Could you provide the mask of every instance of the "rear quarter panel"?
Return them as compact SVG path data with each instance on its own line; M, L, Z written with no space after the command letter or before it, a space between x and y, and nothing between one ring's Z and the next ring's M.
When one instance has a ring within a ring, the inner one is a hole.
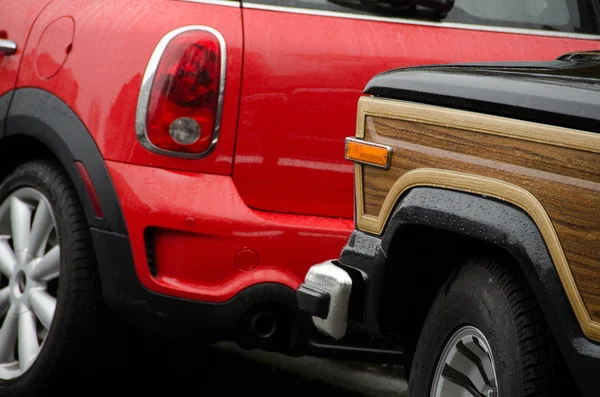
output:
M390 18L371 18L353 14L319 13L315 10L294 11L284 7L262 9L250 2L244 2L244 73L234 171L234 181L245 202L253 208L271 211L351 218L353 213L352 190L352 165L343 160L344 138L352 134L355 127L356 104L366 84L375 74L394 68L435 63L551 59L570 51L600 48L600 41L596 40L549 36L550 32L515 33L503 31L487 31L475 26L470 28Z
M34 87L50 91L69 105L81 119L91 133L105 159L149 166L222 174L230 174L236 128L241 69L242 39L241 11L237 2L227 2L228 6L219 6L190 2L162 0L121 0L101 1L79 0L54 0L39 16L30 34L29 44L24 52L17 87ZM166 33L185 25L203 25L213 27L224 36L227 48L227 77L220 140L215 150L208 157L198 160L187 160L155 154L142 147L137 140L135 129L135 114L142 76L155 46ZM48 26L60 19L71 18L74 26L72 45L68 50L66 42L52 39L62 36L60 30L48 30ZM58 67L58 72L50 77L40 70ZM67 54L62 66L51 64L64 61L58 54ZM56 36L47 37L49 31Z
M475 193L497 198L521 207L532 217L543 235L566 292L584 333L592 339L600 340L600 214L600 170L597 165L600 160L600 134L427 105L364 97L359 104L357 136L369 141L392 146L391 166L387 170L366 165L355 165L356 187L357 228L366 232L381 234L394 205L403 193L416 186L434 186Z

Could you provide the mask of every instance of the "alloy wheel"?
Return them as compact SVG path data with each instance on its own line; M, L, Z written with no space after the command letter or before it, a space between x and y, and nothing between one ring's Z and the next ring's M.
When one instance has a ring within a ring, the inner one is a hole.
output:
M32 188L21 188L10 195L0 206L0 370L0 379L10 379L20 376L30 367L37 357L51 328L57 302L58 283L60 271L60 250L55 219L48 201L40 191Z
M498 397L494 361L490 345L481 331L472 326L464 326L454 333L445 346L437 365L433 380L431 391L431 397Z

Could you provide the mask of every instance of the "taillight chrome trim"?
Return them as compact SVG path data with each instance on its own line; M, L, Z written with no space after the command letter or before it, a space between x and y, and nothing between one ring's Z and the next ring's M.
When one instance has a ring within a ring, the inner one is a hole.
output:
M176 157L195 159L204 157L211 153L219 139L225 87L226 71L226 44L223 35L217 30L209 26L197 25L188 25L173 30L164 35L155 48L151 56L143 76L136 109L135 128L137 137L142 146L154 153ZM147 112L152 86L161 58L169 43L177 36L183 33L196 30L205 31L214 35L218 40L221 53L219 91L217 108L210 146L203 153L185 153L158 148L149 140L146 128Z

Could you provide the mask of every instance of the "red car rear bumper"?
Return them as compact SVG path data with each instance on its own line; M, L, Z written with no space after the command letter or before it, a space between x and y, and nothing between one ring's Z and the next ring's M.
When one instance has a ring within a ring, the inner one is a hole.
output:
M352 220L260 212L247 207L239 195L231 178L227 176L202 174L154 168L107 161L106 163L122 207L128 231L136 274L145 288L161 294L208 302L224 302L250 286L262 283L277 283L295 289L301 284L308 269L312 264L338 256L353 228Z

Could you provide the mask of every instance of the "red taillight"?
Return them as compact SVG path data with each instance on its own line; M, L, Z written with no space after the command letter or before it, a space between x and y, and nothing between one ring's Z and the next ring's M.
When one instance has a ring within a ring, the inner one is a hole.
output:
M221 112L225 67L225 51L223 37L215 29L199 26L191 26L178 29L168 34L160 41L153 54L143 79L136 117L136 128L138 136L145 147L159 153L184 157L199 157L208 153L216 143Z

